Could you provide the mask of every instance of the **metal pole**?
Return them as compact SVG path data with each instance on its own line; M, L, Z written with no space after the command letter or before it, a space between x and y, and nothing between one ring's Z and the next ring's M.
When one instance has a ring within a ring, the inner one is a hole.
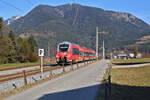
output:
M103 59L105 59L105 52L104 43L104 39L103 41Z
M96 56L98 60L98 27L96 27Z
M50 43L48 41L48 57L50 57Z
M41 56L41 72L42 80L44 78L43 73L43 56Z

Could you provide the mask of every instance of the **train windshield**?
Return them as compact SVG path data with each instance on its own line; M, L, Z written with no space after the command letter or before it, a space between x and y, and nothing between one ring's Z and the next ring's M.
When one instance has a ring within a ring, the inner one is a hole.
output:
M69 44L60 44L59 46L59 50L62 52L67 52L69 47Z

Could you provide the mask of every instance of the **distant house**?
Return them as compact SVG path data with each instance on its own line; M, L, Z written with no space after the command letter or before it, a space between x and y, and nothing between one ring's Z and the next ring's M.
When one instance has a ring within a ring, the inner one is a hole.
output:
M142 54L142 58L150 58L150 54Z
M134 53L129 53L129 58L134 58Z
M138 53L136 57L136 58L140 59L138 58L142 58L142 54L140 53Z
M117 57L119 59L127 59L127 54L123 53L124 54L118 54Z

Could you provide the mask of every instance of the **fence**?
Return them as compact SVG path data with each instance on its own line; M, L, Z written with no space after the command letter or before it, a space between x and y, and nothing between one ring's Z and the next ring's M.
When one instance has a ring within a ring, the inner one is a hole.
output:
M105 100L110 100L111 94L111 67L112 69L111 64L108 64L107 75L107 79L105 81Z

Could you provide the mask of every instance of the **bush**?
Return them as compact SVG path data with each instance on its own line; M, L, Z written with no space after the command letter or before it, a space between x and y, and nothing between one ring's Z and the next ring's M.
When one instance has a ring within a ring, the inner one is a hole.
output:
M25 56L20 56L16 59L21 63L29 62L28 58Z
M0 57L0 64L3 64L8 63L8 59L5 57Z
M39 60L39 57L34 54L35 53L30 53L29 56L30 59L28 60L31 62L35 62Z
M14 63L18 61L14 58L12 57L11 57L8 58L8 63Z

